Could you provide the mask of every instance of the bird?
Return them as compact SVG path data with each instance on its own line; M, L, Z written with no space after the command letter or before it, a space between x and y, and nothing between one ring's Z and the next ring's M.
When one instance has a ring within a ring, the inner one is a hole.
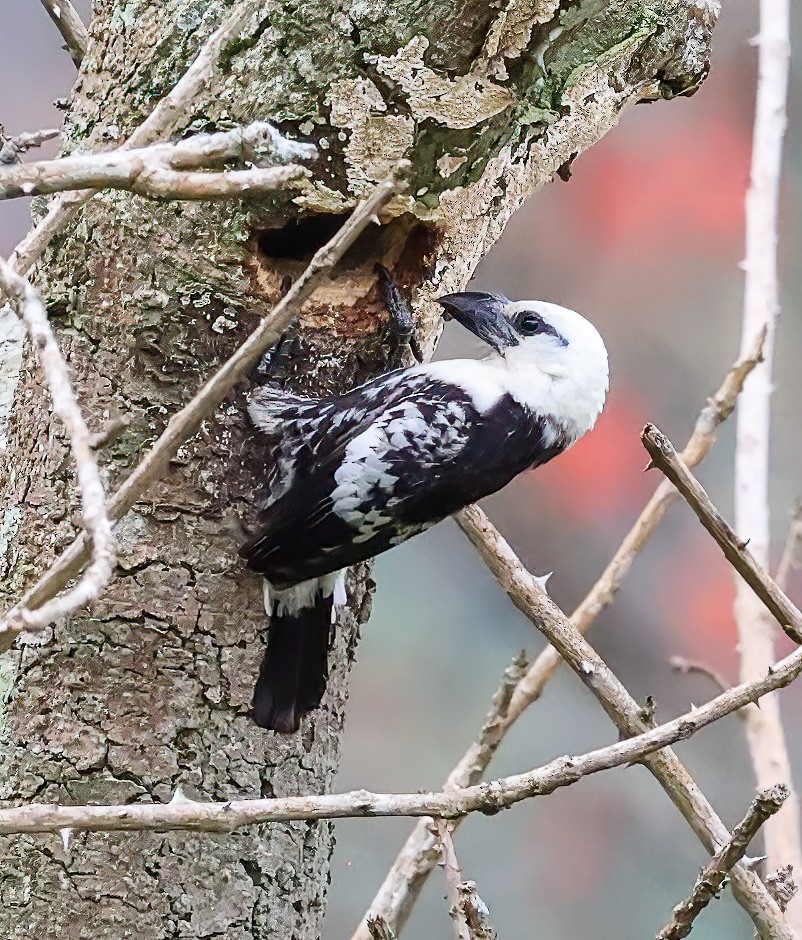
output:
M265 608L269 617L267 647L255 687L251 715L260 727L287 734L297 731L304 715L320 706L328 679L328 654L334 611L345 568L378 555L421 533L470 504L501 489L518 474L551 461L593 428L604 406L609 380L607 349L597 329L579 313L548 301L512 301L501 294L466 290L437 298L445 313L481 339L491 350L485 358L441 360L388 371L343 394L307 399L266 384L252 392L247 410L255 427L269 439L274 459L266 474L263 503L254 529L240 551L248 566L263 575Z

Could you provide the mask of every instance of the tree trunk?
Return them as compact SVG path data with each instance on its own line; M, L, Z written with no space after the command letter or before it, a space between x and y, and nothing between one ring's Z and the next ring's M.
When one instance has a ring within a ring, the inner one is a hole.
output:
M267 118L321 149L310 180L284 198L222 205L167 203L108 193L92 202L50 252L38 275L94 428L118 413L130 418L128 431L102 454L109 486L116 486L165 424L278 297L283 276L296 275L353 204L403 155L414 161L409 194L395 199L381 227L372 227L306 308L294 347L275 366L275 374L301 390L344 389L383 367L380 306L372 265L381 258L413 296L424 346L431 351L438 332L437 293L461 289L523 199L613 126L626 103L689 92L704 77L713 5L672 0L507 0L502 11L485 0L294 2L266 2L258 22L224 53L216 80L185 120L189 130ZM117 580L89 613L18 643L4 667L10 695L3 716L2 798L15 801L106 802L171 799L177 788L198 800L314 792L329 788L338 762L349 671L359 629L369 613L371 583L363 570L350 574L348 607L338 623L329 693L295 737L258 730L245 715L265 640L259 580L238 562L229 522L247 516L266 459L244 418L242 390L173 461L169 474L118 526L121 555ZM319 936L332 844L330 825L293 823L228 834L79 834L68 849L52 837L5 837L0 923L4 937L281 938ZM125 138L174 82L231 4L188 0L97 0L91 43L73 94L67 121L68 150L104 149ZM50 418L38 373L27 368L20 381L9 437L0 547L5 546L3 582L10 601L75 533L72 470L60 428Z

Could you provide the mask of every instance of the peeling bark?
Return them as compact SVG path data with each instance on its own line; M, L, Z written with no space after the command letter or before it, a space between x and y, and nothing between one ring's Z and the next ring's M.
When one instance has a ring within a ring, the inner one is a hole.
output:
M392 203L383 226L365 234L303 314L293 351L275 365L275 373L295 389L324 390L347 388L384 365L378 337L384 320L372 267L380 258L412 293L425 349L432 350L439 330L433 296L462 288L520 203L574 156L604 136L630 102L690 92L703 77L715 11L711 3L670 0L509 0L500 11L484 0L267 2L259 22L224 54L218 83L187 118L187 128L208 129L269 117L288 135L321 146L313 177L282 198L225 205L170 204L110 193L93 201L51 251L39 275L94 429L121 412L131 425L104 455L108 482L117 484L169 417L277 298L283 276L296 275L347 209L402 155L414 161L410 192ZM245 424L240 392L172 463L169 476L119 524L120 574L105 598L86 615L20 644L3 667L9 699L1 714L3 799L102 803L171 798L177 786L193 797L213 799L322 791L336 772L349 672L359 629L369 613L371 584L363 568L349 579L350 605L338 624L329 694L295 737L278 737L255 728L245 716L263 644L264 625L258 580L237 562L228 522L247 513L265 459ZM222 836L181 834L80 834L69 849L47 837L4 837L0 924L8 939L37 936L165 938L224 936L229 940L319 936L332 840L329 824L286 824ZM68 150L103 149L127 135L174 82L228 4L220 2L100 0L67 120ZM19 383L7 450L0 535L2 591L13 597L74 534L71 470L61 431L49 417L38 375L26 369Z

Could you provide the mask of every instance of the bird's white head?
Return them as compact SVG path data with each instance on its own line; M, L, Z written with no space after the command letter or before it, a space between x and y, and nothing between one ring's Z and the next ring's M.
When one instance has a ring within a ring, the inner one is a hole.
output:
M511 394L521 403L541 413L547 412L563 424L575 440L593 427L603 407L609 383L608 352L598 331L586 318L571 309L543 301L511 301L502 295L474 292L466 292L438 298L446 311L468 329L491 346L494 351L487 361L504 369Z

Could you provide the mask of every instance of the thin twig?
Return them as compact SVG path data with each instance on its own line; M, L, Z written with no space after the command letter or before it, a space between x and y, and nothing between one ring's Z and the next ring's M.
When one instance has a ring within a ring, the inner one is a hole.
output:
M53 409L63 423L68 435L75 463L87 544L91 546L91 562L83 577L72 589L54 598L34 612L19 609L16 622L19 629L39 629L59 618L65 616L99 596L111 577L115 563L115 550L104 489L91 445L91 435L80 411L70 379L68 369L51 329L41 297L28 281L15 273L4 259L0 259L0 288L25 324L45 376L51 397Z
M23 132L13 137L6 138L3 133L2 125L0 125L0 176L7 172L5 168L18 163L20 155L31 149L41 147L45 142L59 137L62 132L58 129L47 129L30 132Z
M507 732L528 707L538 699L563 660L555 649L548 645L530 666L516 658L506 672L494 699L504 704L499 708L494 707L479 736L449 774L443 788L463 787L479 781ZM438 860L438 851L427 820L422 820L414 828L387 874L368 911L351 940L368 940L366 918L371 914L381 914L396 932L406 922L423 885ZM581 633L587 632L598 616L612 601L637 556L644 548L678 495L674 487L665 480L658 487L602 574L572 616L572 622ZM732 366L718 389L699 414L682 456L687 466L695 466L705 458L714 444L717 428L732 412L746 377L762 357L762 337L758 337L751 351Z
M230 390L250 371L269 348L274 345L297 316L302 306L325 276L340 259L364 229L391 199L409 165L407 161L401 161L391 175L374 189L370 197L355 208L352 214L331 240L316 252L306 269L285 295L236 351L183 408L172 417L164 431L109 501L109 517L116 523L161 475L182 444L195 434L205 418L214 413ZM0 651L8 648L22 628L32 629L23 612L39 607L81 571L88 558L87 539L81 535L0 622Z
M448 822L444 819L435 819L434 824L434 831L440 847L441 861L446 883L446 896L449 906L449 914L452 921L453 931L455 940L472 940L470 931L461 901L461 889L463 877L456 854Z
M760 0L760 27L756 41L759 51L757 89L749 189L746 196L746 221L745 284L741 342L744 349L761 328L767 331L765 362L750 376L739 404L736 431L734 507L734 526L750 542L750 549L759 566L768 571L770 563L770 518L769 485L773 353L780 308L777 270L778 226L790 59L790 0ZM797 872L802 870L802 829L798 801L793 791L791 764L778 701L773 697L759 710L752 709L746 717L746 738L758 788L763 788L779 779L792 789L792 797L764 829L768 869L790 864ZM763 674L775 657L776 626L762 604L740 579L736 578L735 618L738 630L741 680L747 680ZM792 927L802 935L802 897L790 903L787 918Z
M646 728L640 707L620 681L572 623L548 596L538 578L528 572L506 541L478 507L471 506L456 515L457 522L477 549L490 571L517 607L547 639L573 671L582 679L623 735L638 735ZM672 750L666 749L659 753L647 755L642 761L658 781L709 851L713 852L731 836L713 808ZM791 939L794 935L785 924L776 903L756 876L739 864L733 871L732 884L736 898L749 914L762 937Z
M0 834L55 832L65 828L93 831L188 830L222 832L256 824L306 819L357 818L384 816L423 816L454 820L471 812L493 813L527 799L546 796L589 775L662 756L664 749L691 736L740 708L790 684L802 671L802 648L775 664L762 680L740 685L664 724L578 756L563 756L532 770L456 790L394 794L360 790L347 793L201 803L183 796L168 803L138 803L110 806L79 806L36 803L0 809ZM709 839L711 852L732 838L722 825L720 838ZM790 932L768 932L769 936L792 938Z
M496 940L496 933L490 921L489 910L480 896L475 882L465 880L457 858L452 836L453 823L442 819L436 819L432 827L440 849L442 865L446 881L449 912L452 922L455 940Z
M760 566L745 542L739 538L714 505L701 485L680 460L669 439L653 425L646 425L641 435L645 447L653 463L675 486L722 550L726 558L795 643L802 643L802 614L779 587L764 568Z
M140 126L135 129L120 149L133 149L146 146L173 133L185 118L189 106L199 95L211 79L223 49L240 34L250 19L263 8L262 0L241 0L219 28L212 33L200 49L192 64L168 94L160 100L151 113ZM26 274L52 240L75 216L81 207L96 195L95 189L66 193L53 200L44 219L18 244L9 261L18 274Z
M87 29L70 0L41 0L43 6L59 30L76 67L80 66L82 60L88 48L89 36Z
M797 501L792 511L788 534L781 559L775 576L775 580L782 590L787 591L788 585L792 571L799 570L802 565L802 501Z
M83 154L0 169L0 199L4 199L89 188L126 190L140 195L176 199L221 199L237 195L272 191L309 173L300 167L266 165L314 157L317 152L313 145L293 142L284 138L270 123L260 121L234 130L209 134L199 134L179 142L94 154ZM256 168L209 173L189 172L231 161L254 163Z
M696 881L689 897L674 908L671 920L657 935L657 940L680 940L690 934L694 921L701 911L717 896L733 866L743 858L750 843L764 823L779 810L789 795L789 788L783 784L779 784L758 794L742 821L733 829L731 840L720 849L702 870Z

